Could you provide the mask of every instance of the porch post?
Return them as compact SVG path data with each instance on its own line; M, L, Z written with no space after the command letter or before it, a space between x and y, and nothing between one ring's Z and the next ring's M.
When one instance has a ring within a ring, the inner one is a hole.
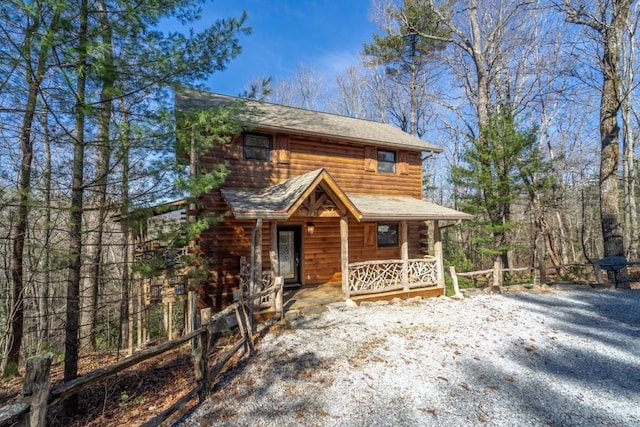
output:
M348 279L349 271L348 263L349 265L348 250L348 219L346 215L340 216L340 227L341 249L341 264L342 284L342 288L344 297L348 299L350 297L349 290L349 284Z
M255 273L254 283L256 287L254 289L254 293L262 289L259 289L262 283L262 224L263 222L261 218L257 218L255 228L256 229L255 238L255 266L254 275Z
M402 220L404 221L400 221L399 227L401 254L402 266L401 281L402 279L403 290L407 291L409 290L408 275L408 224L406 220Z
M444 277L443 273L444 269L443 262L443 257L442 244L440 235L439 220L433 220L434 234L434 254L436 258L437 266L437 277L438 285L444 289L445 285Z
M273 278L279 276L279 268L278 249L277 242L278 238L277 233L277 222L271 219L269 230L269 240L270 244L269 249L269 255L271 267L273 274Z

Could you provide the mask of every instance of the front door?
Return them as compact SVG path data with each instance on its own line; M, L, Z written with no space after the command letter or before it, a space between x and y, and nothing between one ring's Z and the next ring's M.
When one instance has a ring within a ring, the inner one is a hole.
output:
M300 254L301 226L282 226L278 228L278 249L279 271L284 280L284 285L300 285L300 266L301 258Z

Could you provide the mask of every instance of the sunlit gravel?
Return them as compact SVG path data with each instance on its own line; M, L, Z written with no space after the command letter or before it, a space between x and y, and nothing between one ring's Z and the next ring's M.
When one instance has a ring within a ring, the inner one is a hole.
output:
M195 411L177 424L183 426L466 426L640 426L640 290L576 290L477 296L460 301L439 298L349 307L344 303L331 305L325 313L302 316L279 327L260 341L254 354L238 369L226 374L215 393Z

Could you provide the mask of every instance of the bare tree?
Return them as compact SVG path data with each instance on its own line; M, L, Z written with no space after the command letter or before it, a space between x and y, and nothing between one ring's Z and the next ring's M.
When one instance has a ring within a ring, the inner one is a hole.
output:
M628 22L631 0L599 0L592 4L587 4L582 1L565 0L561 7L565 13L567 21L582 26L595 36L600 49L598 65L602 74L602 82L600 104L600 169L599 178L601 223L605 256L624 256L623 230L619 203L619 182L618 169L619 165L620 129L618 118L621 104L620 93L622 76L620 62L620 56L622 49L622 37Z
M295 76L290 79L284 79L276 81L270 94L265 97L266 100L279 104L320 111L325 111L325 99L327 91L326 84L323 77L318 73L314 67L306 67L300 64L296 70Z
M640 3L636 3L633 9L629 14L629 21L626 26L626 30L623 35L621 57L621 106L623 153L623 181L624 203L624 241L626 246L625 251L629 259L637 259L639 252L638 242L640 234L637 226L638 220L636 194L637 176L635 165L635 143L638 132L638 116L633 105L635 90L638 85L636 70L638 66L637 55L636 36L640 19Z

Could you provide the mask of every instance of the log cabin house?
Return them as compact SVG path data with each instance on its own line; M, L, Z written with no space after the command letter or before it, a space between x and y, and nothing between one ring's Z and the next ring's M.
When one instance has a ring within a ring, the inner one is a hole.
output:
M200 197L198 211L225 213L224 220L213 225L200 238L198 246L209 263L209 279L199 295L206 295L207 304L219 308L231 302L233 293L239 288L243 277L252 272L250 283L262 283L262 278L282 276L286 286L312 287L321 285L338 287L346 300L385 295L410 295L435 296L444 294L442 249L439 234L439 221L469 219L470 215L422 200L424 154L442 152L439 148L387 124L256 101L246 101L249 108L246 131L233 137L231 142L201 153L192 152L192 163L207 170L222 162L229 166L224 185ZM211 93L184 90L176 93L176 112L225 106L236 98ZM428 239L432 239L432 254L426 251ZM425 230L430 230L431 236L424 236Z

